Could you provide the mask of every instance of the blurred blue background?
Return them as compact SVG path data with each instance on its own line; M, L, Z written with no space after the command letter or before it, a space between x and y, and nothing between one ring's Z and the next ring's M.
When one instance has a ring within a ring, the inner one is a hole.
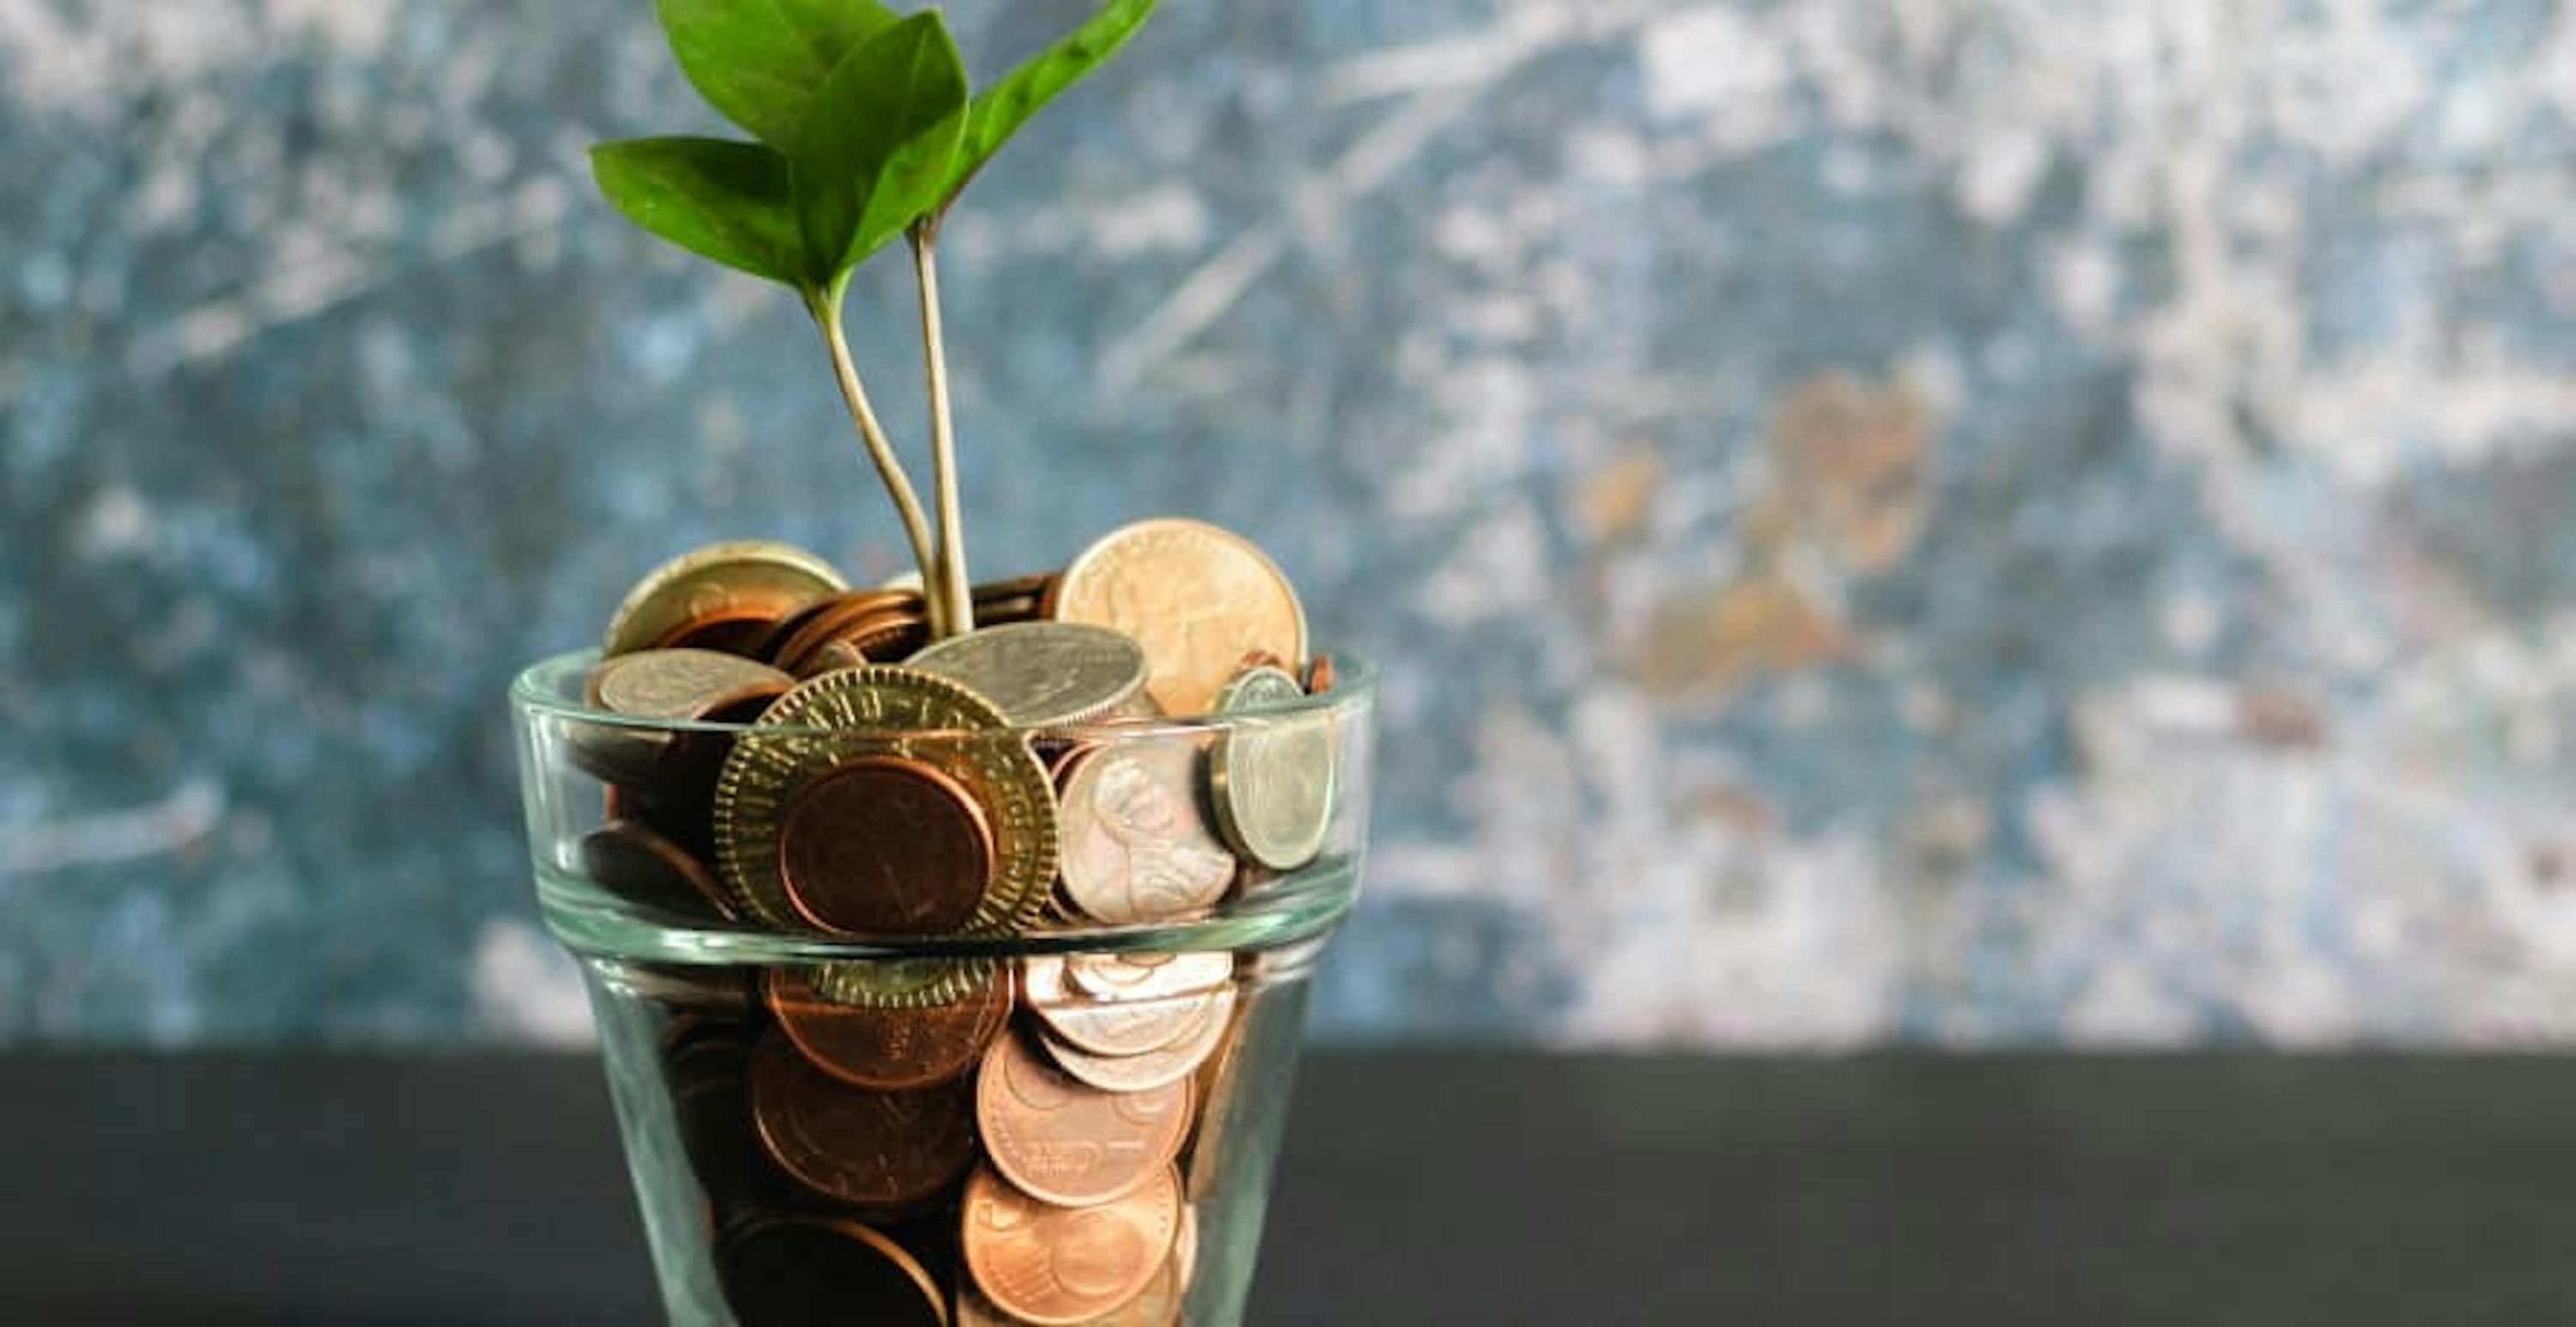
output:
M990 574L1051 566L1126 518L1190 512L1253 534L1299 578L1319 635L1389 661L1372 892L1320 979L1326 1035L1728 1045L2565 1042L2576 1035L2576 616L2576 8L2543 2L1172 0L1124 61L1041 120L979 184L944 248L974 552ZM710 127L637 0L0 0L0 1037L154 1042L579 1037L586 1014L533 919L501 695L520 661L586 642L637 573L700 540L778 536L887 573L902 552L791 298L656 245L593 200L581 153L594 138ZM891 263L861 279L855 335L904 436L918 438L906 283ZM1079 0L953 5L971 59L995 71L1083 13Z

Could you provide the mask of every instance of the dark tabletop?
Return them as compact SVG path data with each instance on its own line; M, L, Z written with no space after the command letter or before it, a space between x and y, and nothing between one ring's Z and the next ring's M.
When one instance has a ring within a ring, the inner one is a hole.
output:
M2576 1299L2576 1062L2545 1058L1629 1060L1411 1054L1312 1056L1303 1071L1252 1320L1267 1327L1313 1324L2543 1324L2569 1321ZM589 1060L518 1055L111 1058L24 1054L0 1057L0 1323L614 1324L655 1322L648 1271L597 1068Z

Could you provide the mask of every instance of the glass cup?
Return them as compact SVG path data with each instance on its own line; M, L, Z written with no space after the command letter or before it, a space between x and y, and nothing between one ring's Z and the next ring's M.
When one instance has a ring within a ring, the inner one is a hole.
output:
M1239 1322L1251 1281L1314 960L1355 899L1369 807L1373 673L1345 657L1326 693L1213 716L1126 719L1047 729L906 730L863 701L829 725L643 721L585 703L595 654L534 665L511 690L537 891L549 929L580 960L665 1307L677 1325L1099 1323L1220 1327Z

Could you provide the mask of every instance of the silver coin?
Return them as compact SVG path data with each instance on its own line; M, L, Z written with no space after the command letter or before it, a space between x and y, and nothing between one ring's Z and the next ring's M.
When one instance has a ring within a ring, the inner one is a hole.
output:
M1220 690L1215 707L1222 714L1239 714L1210 755L1210 787L1219 825L1229 843L1260 865L1283 871L1305 864L1321 851L1332 820L1337 782L1335 733L1328 713L1260 714L1256 712L1302 700L1306 694L1293 675L1279 668L1263 666L1245 670Z
M1044 727L1081 723L1113 714L1144 690L1149 668L1142 648L1133 638L1110 628L1070 622L1030 621L989 627L936 643L911 656L906 665L959 682L993 702L1016 727Z

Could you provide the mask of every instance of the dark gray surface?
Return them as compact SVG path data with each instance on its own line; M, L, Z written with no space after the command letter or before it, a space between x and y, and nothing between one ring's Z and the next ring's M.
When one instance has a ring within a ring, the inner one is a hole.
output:
M1256 1324L1938 1323L1991 1324L2545 1323L2576 1309L2576 1187L2568 1180L2576 1117L2576 1062L2539 1058L1618 1060L1409 1055L1318 1055L1306 1067L1254 1314ZM0 1322L31 1323L589 1324L653 1322L649 1280L596 1069L589 1061L525 1056L138 1059L0 1056L0 1189L13 1199L0 1247Z

